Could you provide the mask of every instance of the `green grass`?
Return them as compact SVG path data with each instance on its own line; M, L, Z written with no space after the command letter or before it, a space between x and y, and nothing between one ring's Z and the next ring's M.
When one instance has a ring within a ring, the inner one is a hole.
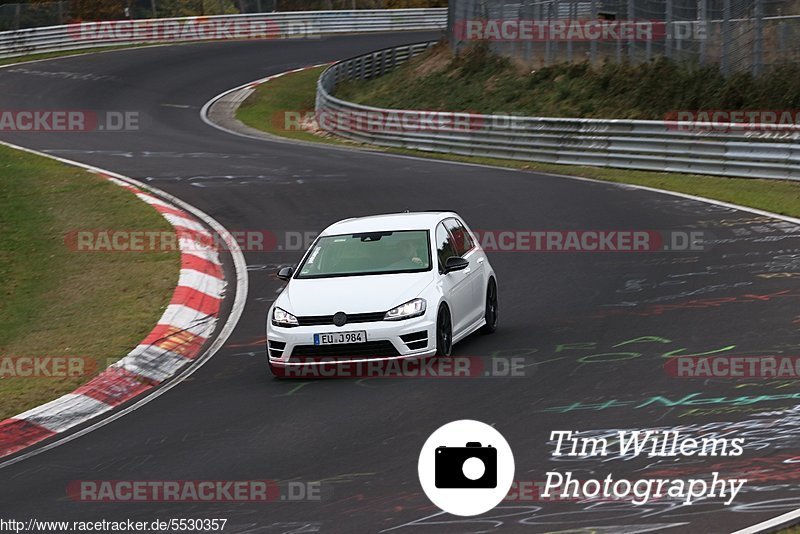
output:
M486 46L478 45L455 57L445 43L440 44L389 74L367 81L352 81L342 84L337 90L337 96L346 100L380 107L512 114L553 117L643 119L661 120L678 110L800 110L800 65L790 64L775 67L756 78L746 71L726 78L715 65L704 66L680 64L662 58L642 64L608 62L593 68L589 63L558 64L533 71L505 57L494 55Z
M786 181L733 178L626 170L598 167L571 166L521 161L459 156L409 150L381 149L388 152L442 159L585 177L614 182L642 185L712 198L792 216L800 216L800 183ZM280 121L273 120L286 110L313 110L317 78L324 68L316 68L297 73L284 75L258 87L237 111L237 118L246 124L272 134L301 140L354 145L348 141L340 141L329 136L323 136L307 131L286 130ZM415 106L403 104L399 106L410 110Z
M0 260L0 356L84 356L96 360L98 373L112 361L121 358L141 341L153 327L168 303L177 280L179 265L179 252L77 252L67 245L65 236L69 231L110 229L171 231L171 226L154 210L127 191L93 174L41 157L0 146ZM0 378L0 420L69 392L91 377L84 376L67 378Z

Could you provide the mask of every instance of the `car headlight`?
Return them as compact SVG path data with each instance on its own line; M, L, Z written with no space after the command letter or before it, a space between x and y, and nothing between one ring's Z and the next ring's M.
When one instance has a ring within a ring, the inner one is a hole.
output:
M273 325L279 326L290 327L300 325L296 317L288 312L278 307L273 308L272 321Z
M384 315L384 320L403 320L423 315L426 310L426 303L424 299L414 299L390 310Z

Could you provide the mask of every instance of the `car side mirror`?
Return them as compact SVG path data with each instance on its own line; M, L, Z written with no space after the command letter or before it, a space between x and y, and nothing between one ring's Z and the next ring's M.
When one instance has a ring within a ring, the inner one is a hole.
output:
M451 256L446 261L444 273L447 274L451 272L458 271L466 269L469 265L469 261L461 257L457 256Z
M279 269L277 273L278 278L285 281L289 281L293 275L294 271L292 267L284 267Z

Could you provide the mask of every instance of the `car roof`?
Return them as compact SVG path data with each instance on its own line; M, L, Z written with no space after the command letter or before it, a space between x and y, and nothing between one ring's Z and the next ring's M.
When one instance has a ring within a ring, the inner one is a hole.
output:
M330 235L382 231L390 231L432 229L442 220L449 217L460 217L453 211L432 211L430 212L411 212L386 214L352 218L339 221L326 228L322 235Z

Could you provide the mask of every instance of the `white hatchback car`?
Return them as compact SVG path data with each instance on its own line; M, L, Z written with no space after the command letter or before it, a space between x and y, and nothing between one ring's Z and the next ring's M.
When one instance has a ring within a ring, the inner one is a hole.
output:
M278 278L289 281L268 312L267 329L267 349L270 371L279 376L286 376L287 367L362 362L450 355L453 343L480 329L490 334L497 328L498 305L496 276L483 250L463 220L455 212L418 212L382 215L347 219L331 225L320 234L305 254L297 269L286 267L278 271Z

